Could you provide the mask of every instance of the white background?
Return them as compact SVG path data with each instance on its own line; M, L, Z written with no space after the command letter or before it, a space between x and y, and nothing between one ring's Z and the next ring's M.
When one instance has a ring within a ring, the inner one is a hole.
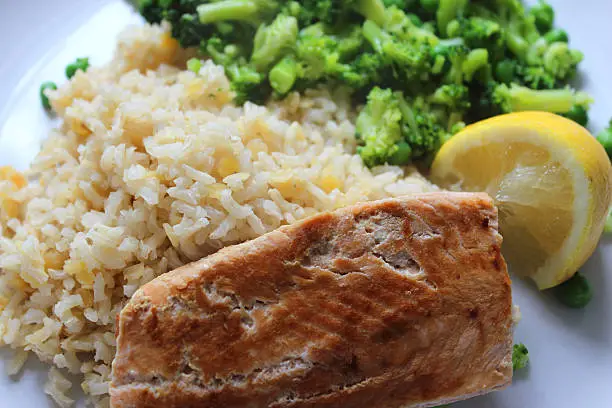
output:
M64 66L79 56L91 56L93 64L103 63L111 57L117 33L129 23L139 21L124 2L109 0L0 0L0 164L24 168L36 153L50 123L40 106L38 87L45 80L64 81ZM515 301L521 307L523 318L515 334L515 340L526 343L531 353L531 366L515 376L514 384L507 390L453 405L457 408L612 408L612 239L606 238L583 269L593 284L595 293L594 301L585 310L570 310L561 306L548 294L538 293L528 282L514 281ZM591 111L591 129L599 131L612 115L612 2L608 0L550 0L557 12L557 24L569 32L572 46L584 52L586 57L582 65L581 86L592 94L596 101ZM31 357L24 373L14 380L0 374L0 408L41 408L53 406L41 390L47 372ZM0 350L0 368L11 353L7 350Z

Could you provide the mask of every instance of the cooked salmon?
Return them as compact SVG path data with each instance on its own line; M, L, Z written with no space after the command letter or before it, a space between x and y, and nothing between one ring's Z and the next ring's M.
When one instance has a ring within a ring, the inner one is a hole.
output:
M242 244L226 248L206 258L163 275L138 290L120 314L117 326L117 353L112 367L111 405L116 408L196 408L292 408L319 407L364 408L430 407L479 395L508 385L512 377L511 349L512 345L511 288L505 262L500 252L497 211L488 195L463 193L434 193L369 202L317 215Z

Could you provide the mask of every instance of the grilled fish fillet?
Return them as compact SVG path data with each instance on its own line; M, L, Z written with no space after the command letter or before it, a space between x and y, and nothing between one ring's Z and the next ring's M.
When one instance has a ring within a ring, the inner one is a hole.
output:
M117 349L110 390L112 407L285 408L326 407L353 408L430 407L467 398L506 386L512 378L511 350L512 342L511 289L504 259L500 253L497 213L490 198L484 194L433 193L366 203L315 216L215 254L161 276L138 290L120 314L117 330Z

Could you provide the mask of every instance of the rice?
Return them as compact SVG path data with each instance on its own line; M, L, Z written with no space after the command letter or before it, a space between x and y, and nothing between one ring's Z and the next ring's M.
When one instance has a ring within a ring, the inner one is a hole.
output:
M248 103L241 108L231 104L232 94L222 68L207 60L197 74L182 69L187 54L168 36L167 27L132 27L120 38L114 61L103 67L77 73L71 81L49 94L54 110L62 120L61 128L52 131L29 169L22 174L8 168L0 168L0 344L16 349L15 359L7 365L9 374L17 374L30 351L52 367L44 390L62 407L72 406L71 383L61 372L81 375L81 387L95 407L107 407L111 365L115 350L114 319L130 296L141 286L165 272L212 253L225 246L247 240L316 213L358 202L436 189L413 170L386 165L369 171L354 153L354 111L347 96L340 91L314 90L263 106Z

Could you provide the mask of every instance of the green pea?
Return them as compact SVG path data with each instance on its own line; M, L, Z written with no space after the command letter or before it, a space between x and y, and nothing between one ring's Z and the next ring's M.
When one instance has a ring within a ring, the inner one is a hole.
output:
M89 58L77 58L76 61L70 64L66 67L65 73L67 78L70 79L75 75L78 70L80 70L84 72L88 70L89 64Z
M546 41L550 44L557 42L562 42L567 43L569 42L569 38L567 32L561 29L553 29L545 34L544 37Z
M45 94L45 90L49 89L56 90L58 86L53 82L49 81L41 84L39 94L40 94L41 102L43 106L46 110L50 110L51 108L50 102L48 98Z
M555 294L560 301L560 302L569 307L574 308L583 308L592 300L593 295L589 281L578 271L572 278L553 289Z
M187 69L197 74L200 70L202 65L202 61L196 58L192 58L187 61Z
M510 60L504 60L496 64L495 70L495 75L498 80L503 83L509 84L514 80L515 74L516 66L514 62Z
M529 12L534 18L536 26L541 33L547 32L551 29L554 22L555 13L552 7L544 1L540 0L538 4L532 7Z

